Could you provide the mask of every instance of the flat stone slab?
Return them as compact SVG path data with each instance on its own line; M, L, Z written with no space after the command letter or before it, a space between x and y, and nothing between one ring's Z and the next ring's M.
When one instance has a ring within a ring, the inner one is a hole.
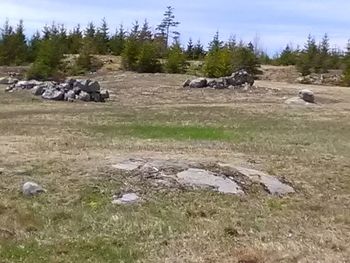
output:
M136 202L140 201L140 197L137 194L133 193L127 193L129 194L124 194L123 196L119 198L116 196L114 196L112 203L113 204L120 205L131 204L138 203Z
M276 178L263 172L252 169L240 167L234 167L238 172L247 177L251 180L255 182L259 183L266 187L267 191L271 194L276 195L286 195L291 193L295 193L295 190L290 186L282 182Z
M282 182L277 178L260 171L233 165L235 164L215 163L222 168L228 168L236 174L237 180L232 174L226 175L224 170L217 170L213 171L209 168L207 170L205 165L185 160L176 160L146 159L139 159L135 158L122 161L112 166L113 168L128 172L132 171L137 173L143 180L147 180L155 186L160 187L175 188L181 186L190 186L200 188L207 188L221 193L241 195L245 193L239 183L246 183L245 181L255 182L261 184L266 192L272 195L281 196L293 193L296 193L292 186ZM116 198L114 202L119 202ZM212 163L209 166L208 166L212 168Z
M111 166L113 167L113 168L125 171L132 171L136 170L145 164L145 161L141 160L137 160L129 159L131 160L126 160L117 164Z
M200 169L191 168L177 174L178 181L183 184L192 186L201 187L210 187L215 189L219 192L229 194L244 194L244 193L237 183L228 178L215 175L215 174L209 171Z

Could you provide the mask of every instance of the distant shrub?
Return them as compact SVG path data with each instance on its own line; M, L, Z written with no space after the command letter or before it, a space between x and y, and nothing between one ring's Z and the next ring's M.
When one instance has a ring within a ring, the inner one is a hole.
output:
M205 75L212 78L216 78L231 75L233 71L232 56L232 54L230 50L226 48L222 48L224 49L220 49L214 50L208 53L205 59L204 70Z
M27 73L27 78L40 80L53 79L61 78L63 74L61 70L61 60L63 57L63 53L60 48L58 42L53 39L47 39L49 40L42 41L39 48L38 55L36 59Z
M136 71L142 73L151 73L160 72L161 70L161 65L158 59L157 48L157 46L151 42L146 42L141 45L140 51L137 57L136 66Z
M165 66L166 72L171 73L183 73L185 72L188 65L187 61L186 60L186 56L179 45L173 45L168 52L167 60L165 64Z
M122 67L126 70L136 71L142 73L152 73L161 71L161 65L158 58L159 58L158 48L157 44L151 41L141 42L135 39L131 38L126 43L124 51L122 55Z

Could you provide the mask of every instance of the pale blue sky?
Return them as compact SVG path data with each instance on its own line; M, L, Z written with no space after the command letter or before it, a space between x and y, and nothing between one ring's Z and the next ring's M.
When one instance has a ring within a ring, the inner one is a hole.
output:
M280 50L288 43L303 45L309 33L320 39L324 33L328 33L332 46L345 47L350 35L350 0L335 0L331 1L321 0L284 0L261 0L240 1L218 0L214 1L194 0L184 0L170 1L150 0L146 1L136 0L59 0L0 0L0 21L2 25L7 17L11 24L16 24L19 19L23 19L28 34L39 28L54 21L66 24L68 28L80 23L84 28L89 21L93 21L98 24L103 17L105 17L112 31L122 22L127 28L136 20L142 21L147 18L151 25L157 25L161 20L166 6L170 5L174 7L177 20L181 22L179 29L182 42L186 43L190 35L195 41L199 39L206 45L218 29L221 37L224 41L231 35L236 35L238 39L242 39L247 42L258 36L260 47L272 54Z

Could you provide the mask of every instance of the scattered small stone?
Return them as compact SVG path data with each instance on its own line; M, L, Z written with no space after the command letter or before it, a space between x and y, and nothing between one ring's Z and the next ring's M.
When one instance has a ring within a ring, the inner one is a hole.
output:
M114 196L113 199L112 204L117 205L135 204L136 203L140 201L140 197L135 193L129 193L121 196L122 197Z
M46 192L41 186L36 183L32 182L27 182L23 185L22 190L22 192L24 196L35 196Z

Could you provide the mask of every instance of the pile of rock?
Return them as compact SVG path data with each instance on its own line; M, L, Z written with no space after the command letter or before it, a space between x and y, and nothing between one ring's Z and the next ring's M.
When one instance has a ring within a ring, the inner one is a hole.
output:
M8 92L13 92L17 90L31 90L32 94L36 96L41 96L43 99L59 101L68 101L72 102L76 100L79 100L87 102L91 101L98 102L103 102L109 98L109 93L107 90L101 89L100 84L96 81L88 80L81 80L69 79L62 83L53 82L45 81L47 82L42 82L34 80L26 81L19 81L7 87L6 90Z
M336 70L332 71L328 72L330 73L320 74L312 73L312 74L305 76L298 77L296 80L297 83L305 84L322 85L340 85L342 81L342 76L341 72L335 71Z
M203 88L226 89L240 89L249 88L253 87L254 81L254 77L246 71L245 70L242 70L235 72L230 76L221 78L213 79L199 78L192 80L186 80L183 85L183 87L196 88Z

